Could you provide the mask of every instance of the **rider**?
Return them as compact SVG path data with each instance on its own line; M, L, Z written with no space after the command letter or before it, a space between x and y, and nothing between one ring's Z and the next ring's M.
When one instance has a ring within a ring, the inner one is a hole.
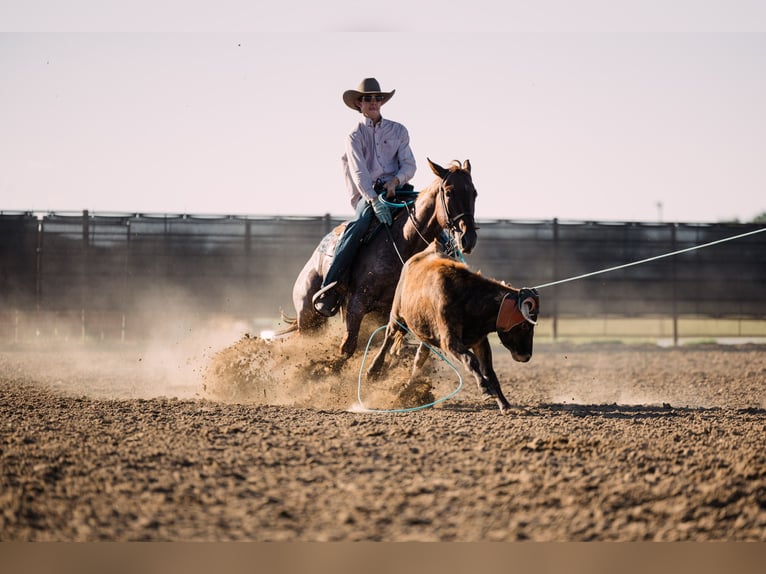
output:
M355 218L349 222L336 247L333 260L324 278L321 289L314 295L312 301L317 312L328 317L337 313L341 296L335 288L350 265L374 214L382 224L391 225L392 217L388 206L382 201L376 189L376 182L381 183L387 199L395 197L395 192L413 178L416 170L415 158L410 148L408 131L402 124L383 118L379 109L394 95L395 91L383 92L376 78L364 78L356 90L346 90L343 95L343 101L350 108L362 114L362 118L346 138L344 154L342 160L346 185L351 197L351 204L355 211Z

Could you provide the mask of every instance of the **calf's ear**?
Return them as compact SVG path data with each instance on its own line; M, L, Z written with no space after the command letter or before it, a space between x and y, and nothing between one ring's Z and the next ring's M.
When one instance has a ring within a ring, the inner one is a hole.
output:
M463 169L469 173L471 172L471 165L469 160L467 158L464 162L463 167Z

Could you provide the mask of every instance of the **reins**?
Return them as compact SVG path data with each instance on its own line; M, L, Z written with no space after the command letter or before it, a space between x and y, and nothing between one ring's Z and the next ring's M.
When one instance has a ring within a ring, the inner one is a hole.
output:
M446 200L446 192L445 185L451 173L440 181L438 193L447 223L447 228L442 227L442 230L448 230L448 238L447 253L452 257L463 262L465 262L462 252L454 239L454 236L458 230L457 222L466 215L464 211L453 217L450 215ZM420 192L403 190L397 192L397 195L404 195L413 197L400 202L390 201L385 198L385 192L378 195L381 202L389 207L396 208L404 208L417 234L428 247L429 243L420 231L418 222L415 217L413 206ZM384 225L385 228L400 262L404 265L405 262L397 246L389 227Z

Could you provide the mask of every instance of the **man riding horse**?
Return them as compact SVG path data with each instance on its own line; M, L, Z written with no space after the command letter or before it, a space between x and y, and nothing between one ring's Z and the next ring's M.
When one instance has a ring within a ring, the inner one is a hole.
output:
M383 225L391 226L392 218L388 205L378 196L385 191L385 198L392 199L397 190L413 188L407 184L415 176L416 162L409 143L409 134L404 125L382 117L380 109L396 92L383 92L376 78L364 78L356 90L346 90L343 95L343 101L348 107L362 114L362 118L346 138L344 154L342 158L345 178L355 216L347 225L343 234L336 246L333 261L323 280L321 288L313 297L312 302L316 311L327 318L338 312L341 297L336 288L349 268L374 215Z

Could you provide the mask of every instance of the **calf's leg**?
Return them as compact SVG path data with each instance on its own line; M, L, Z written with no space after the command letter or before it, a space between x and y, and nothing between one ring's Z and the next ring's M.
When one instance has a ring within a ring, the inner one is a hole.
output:
M464 366L474 377L479 388L483 393L485 389L496 390L496 397L500 410L503 411L511 406L502 394L496 379L494 384L483 375L482 370L482 366L477 356L460 341L454 337L448 337L443 343L445 350L449 352L455 359L461 362Z
M430 356L430 350L425 343L421 342L418 347L415 357L410 379L414 380L420 372Z
M493 396L496 400L500 409L503 410L511 407L503 393L497 376L493 368L491 346L486 336L482 341L473 346L472 350L478 359L483 380L479 387L486 385L486 391L489 391L489 395Z
M397 323L391 320L386 329L383 343L380 349L376 355L367 371L368 377L373 380L378 379L382 371L385 364L385 357L395 340L396 333L401 330Z

